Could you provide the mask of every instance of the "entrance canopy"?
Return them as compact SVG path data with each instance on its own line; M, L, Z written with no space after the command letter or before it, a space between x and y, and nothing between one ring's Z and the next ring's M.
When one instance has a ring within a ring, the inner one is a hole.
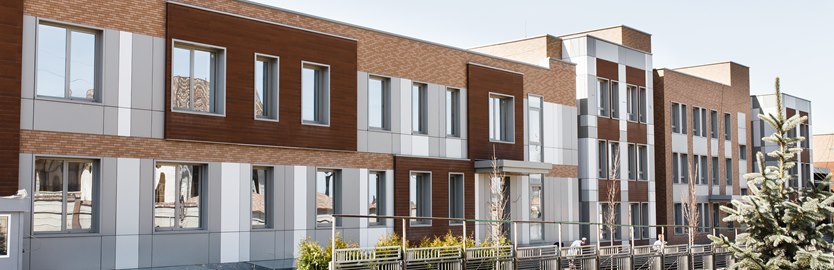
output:
M501 159L496 161L497 168L499 173L514 174L545 174L550 172L552 168L552 164L548 163L534 162L514 160L507 160ZM493 171L493 167L492 160L480 160L475 162L474 166L476 173L488 173Z

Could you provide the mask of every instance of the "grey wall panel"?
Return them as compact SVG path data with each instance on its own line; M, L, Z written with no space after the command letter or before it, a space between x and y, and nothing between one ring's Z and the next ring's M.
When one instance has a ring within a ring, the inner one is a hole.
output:
M221 195L222 189L221 183L222 177L222 164L217 162L208 163L208 168L209 172L207 181L208 193L208 200L207 207L201 212L206 215L202 220L208 222L202 227L214 232L221 231L221 219L220 210L222 207Z
M152 266L159 266L202 264L207 263L209 260L206 248L209 247L209 234L205 233L160 233L153 236L152 245Z
M440 108L444 103L438 101L442 95L441 94L441 89L443 89L443 86L434 84L429 84L427 89L428 117L428 132L429 136L440 137L440 129L439 124L441 123L440 120L443 115L439 113Z
M368 151L368 131L362 130L358 130L357 133L357 151L364 152L364 151Z
M241 232L250 231L251 227L251 183L253 166L250 164L240 164L240 176L239 187L240 193L239 202L240 208L238 213L239 217L239 227Z
M78 237L43 237L31 239L31 246L29 250L31 258L30 263L30 269L52 269L71 270L76 269L80 270L101 269L101 236L92 236L84 237L80 236Z
M131 136L142 137L151 137L153 124L152 123L152 111L147 110L131 109L131 117L130 128Z
M360 209L360 204L364 201L361 197L360 185L360 169L342 169L342 185L341 192L342 196L341 203L341 213L359 213ZM353 218L342 219L342 227L346 227L350 228L359 226L359 219Z
M208 263L220 263L222 260L222 245L225 243L222 243L222 237L221 233L208 233Z
M116 268L117 251L116 240L116 236L102 236L101 239L101 269L112 269Z
M117 162L116 158L102 158L100 161L100 169L101 175L99 181L99 188L100 192L98 205L99 209L99 232L104 235L115 235L116 229L116 205L117 201L116 192L117 166Z
M357 128L360 130L367 130L368 128L368 78L369 80L368 73L359 71L357 77Z
M133 35L132 53L131 84L131 107L137 109L150 110L152 106L153 64L153 37L137 34Z
M151 116L151 137L153 138L157 138L161 139L164 138L164 112L160 111L152 111Z
M150 159L142 159L140 162L139 179L140 183L139 188L139 210L138 217L150 217L154 216L153 202L154 190L154 176L155 170L154 161ZM153 219L149 218L139 218L139 233L144 235L152 233L154 229L153 224ZM140 247L143 242L146 239L140 239Z
M103 134L108 135L118 135L118 121L119 121L118 117L119 109L116 107L103 107L104 112L103 123L104 127L103 130Z
M467 97L468 92L467 89L463 88L460 91L460 117L461 115L460 123L460 129L461 139L468 139L468 111L467 107L468 101L467 102L468 96ZM466 151L464 151L464 157L466 157Z
M22 50L21 98L34 98L35 76L35 67L36 37L37 21L35 17L29 16L24 16L23 27Z
M34 100L30 99L21 99L20 128L23 129L29 130L33 129L34 113Z
M152 73L152 109L156 111L164 111L164 107L165 95L164 96L165 86L165 39L161 38L153 38L153 47L152 66L153 64Z
M311 230L315 229L318 225L316 223L316 196L311 196L307 194L315 194L316 190L316 179L317 167L306 167L307 175L304 179L306 183L306 188L302 194L294 194L297 196L303 196L302 199L306 201L306 207L299 210L306 214L302 216L306 221L307 226L303 227L306 229Z
M445 151L440 151L441 145L445 145L445 139L436 137L429 137L429 156L436 157L443 156L445 155Z
M391 110L390 128L393 133L398 133L402 129L401 124L402 126L401 116L402 118L402 112L401 97L404 93L401 87L399 78L391 78L389 83L391 88L391 102L390 106Z
M139 238L138 263L138 267L151 267L153 262L152 258L153 252L153 235L140 235Z
M27 194L33 194L33 168L34 164L33 155L29 153L21 153L19 156L19 189L25 189L27 192ZM22 228L20 232L24 235L31 235L31 228L30 224L31 220L31 214L26 214L21 217L22 221ZM27 210L29 210L31 206L27 206Z
M107 106L118 107L118 90L120 45L120 31L108 29L104 31L103 41L104 45L103 54L102 83L102 103Z
M266 260L272 260L276 259L277 248L276 241L276 231L269 230L263 231L257 230L249 233L249 260L253 261Z
M34 129L39 130L96 134L103 134L103 107L98 105L44 100L35 100L34 105Z
M284 194L281 193L287 190L291 190L286 187L286 182L284 166L273 166L273 175L272 184L270 190L270 194L272 194L272 201L271 205L274 206L270 209L273 220L273 228L278 229L282 229L286 228L286 213L290 209L288 204L286 203Z
M393 135L388 132L383 132L369 131L367 134L367 152L386 153L392 153L392 139Z

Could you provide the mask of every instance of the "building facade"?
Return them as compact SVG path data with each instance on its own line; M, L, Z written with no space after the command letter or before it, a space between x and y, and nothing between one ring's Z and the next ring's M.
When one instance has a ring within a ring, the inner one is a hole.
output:
M804 150L797 156L795 167L791 168L790 174L800 176L791 180L786 184L798 188L809 187L809 181L814 180L814 162L815 152L813 148L816 136L812 136L813 132L811 124L811 101L788 94L782 93L782 97L783 107L782 112L787 119L796 115L804 116L808 117L807 121L799 125L792 130L786 133L791 137L801 136L806 139L797 146ZM765 160L766 166L777 166L776 160L766 155L768 153L778 149L774 143L768 143L762 140L763 137L774 133L774 129L768 124L757 117L752 120L752 127L753 153L762 152L765 156ZM777 115L777 102L775 94L757 95L751 96L752 110L752 115L767 114ZM753 171L758 172L760 169L754 157Z
M657 180L658 221L662 224L688 226L687 205L693 197L698 216L697 242L709 241L705 236L714 232L710 228L727 228L733 226L720 220L726 215L719 210L720 205L728 205L731 200L738 197L747 186L742 176L751 170L751 146L749 111L749 68L733 62L727 62L674 69L655 69L655 113L658 127L655 131L657 141L656 162ZM678 244L687 243L687 229L683 227L671 227L665 233L668 242Z

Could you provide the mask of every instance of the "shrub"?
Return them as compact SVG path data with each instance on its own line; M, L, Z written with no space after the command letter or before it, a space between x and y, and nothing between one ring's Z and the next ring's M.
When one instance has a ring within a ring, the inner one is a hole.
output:
M463 236L455 236L449 230L445 235L441 236L435 236L431 238L424 238L417 246L422 248L433 247L461 247L465 240L467 247L475 247L475 242L472 238L468 237L464 240Z
M331 241L324 248L317 242L308 237L299 244L299 256L297 260L297 268L300 270L325 270L329 268L329 264L332 258ZM351 248L358 247L358 244L345 242L339 235L336 235L336 249Z
M392 233L390 234L386 234L381 237L377 242L375 246L375 247L379 248L380 247L401 246L402 244L402 239L396 233ZM406 242L406 245L408 245L408 242Z

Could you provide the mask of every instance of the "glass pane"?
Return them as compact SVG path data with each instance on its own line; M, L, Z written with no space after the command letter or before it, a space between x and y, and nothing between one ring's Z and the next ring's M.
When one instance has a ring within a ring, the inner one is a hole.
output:
M610 94L610 100L611 98L610 105L611 117L614 118L619 118L619 100L618 83L612 81L611 83Z
M385 106L384 98L385 96L385 80L378 78L369 78L368 101L368 118L369 116L368 123L370 127L379 128L385 128L384 124Z
M96 35L91 33L77 32L73 31L71 34L70 59L70 76L69 81L70 95L74 98L80 98L92 100L96 100L95 90L96 54Z
M268 69L269 65L266 61L259 60L255 62L255 114L260 117L270 117L269 108L266 107L269 105L269 93L267 92L270 87L269 86L268 74L270 74Z
M33 214L33 229L36 232L51 231L59 231L63 230L62 226L63 198L63 161L49 160L38 159L35 165L35 182L33 198L34 203Z
M449 217L454 218L464 218L463 200L464 194L463 186L464 184L462 175L450 175L450 213ZM452 222L455 223L461 223L459 222Z
M251 225L258 227L267 225L267 196L268 192L266 183L269 179L271 174L269 168L255 168L253 171L251 185Z
M598 98L598 111L600 116L607 117L608 115L608 108L610 103L609 98L609 88L608 81L604 80L598 80L598 92L597 90Z
M643 203L642 205L641 203L641 218L642 216L641 224L644 225L648 225L649 216L648 205L647 203ZM649 238L649 228L643 228L642 231L642 236L645 240Z
M629 144L628 147L628 167L629 165L628 175L629 179L636 179L637 169L637 162L635 145L633 144Z
M541 111L537 109L531 109L529 112L529 121L530 143L541 143Z
M541 146L539 145L529 145L529 160L533 162L542 162L542 155Z
M647 153L647 147L645 146L640 146L638 147L639 155L639 179L642 180L648 180L648 174L647 176L648 171L647 164L648 166Z
M93 202L92 186L93 182L93 164L90 162L68 162L67 187L66 220L67 230L90 230L92 222Z
M175 202L176 194L176 165L157 165L154 182L154 225L158 228L173 228L176 224L175 218L176 200Z
M189 109L191 106L190 83L190 66L191 68L190 57L191 53L190 50L179 48L174 48L172 52L172 65L171 63L172 71L172 85L171 87L174 99L173 104L174 108L179 109Z
M418 196L418 184L419 178L418 174L411 174L409 182L409 215L412 217L418 217L418 209L419 205Z
M213 80L213 63L214 53L198 50L193 51L194 64L193 68L194 76L192 83L194 88L194 105L193 110L200 112L214 112L214 97L215 99Z
M541 202L542 204L541 197L542 187L539 185L531 186L530 203L530 218L533 220L541 220L543 214L541 207Z
M497 130L498 130L496 121L497 117L496 115L499 111L499 109L496 103L497 103L497 99L493 97L490 97L488 106L489 108L489 129L490 139L496 140L500 137L497 134Z
M645 88L640 88L640 101L638 107L639 105L640 115L640 122L646 122L647 118L647 92Z
M200 166L188 165L179 165L179 192L181 212L179 228L200 228L200 196L201 192L200 181L202 171Z
M412 87L412 127L414 132L421 133L425 133L424 118L426 113L425 111L426 107L425 102L425 89L423 85L419 84L414 84Z
M459 91L455 89L448 89L446 92L446 130L448 135L455 136L459 136L460 111L459 110Z
M535 224L530 224L530 239L533 241L539 241L543 240L543 224L537 223L533 223Z
M37 58L37 95L65 98L66 58L66 29L47 25L38 25Z
M302 120L307 121L315 122L317 114L316 112L318 109L316 106L316 90L317 70L312 67L306 66L302 70Z
M379 173L370 173L368 180L368 215L373 216L379 215L378 209L379 203L379 181L381 178ZM369 218L368 221L370 223L376 223L380 221L375 218Z
M317 218L316 220L318 224L331 224L332 216L335 212L335 206L334 202L336 198L335 194L336 194L335 186L336 176L334 171L317 171L316 196L316 210Z

